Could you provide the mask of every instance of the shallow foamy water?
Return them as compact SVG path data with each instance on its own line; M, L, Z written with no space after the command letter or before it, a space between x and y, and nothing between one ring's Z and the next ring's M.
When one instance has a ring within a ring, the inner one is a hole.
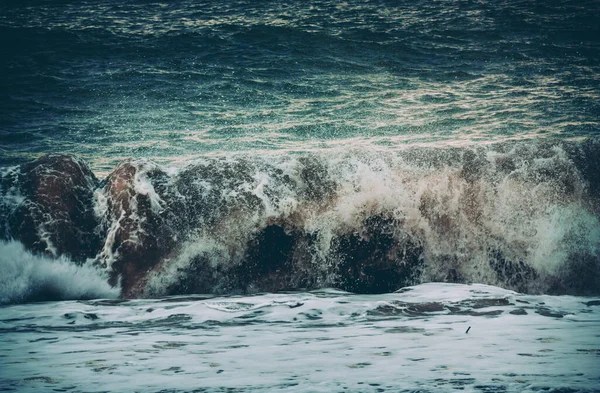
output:
M48 390L78 392L130 391L152 392L159 391L287 391L292 392L449 391L460 390L490 392L515 391L597 391L600 381L600 299L587 297L522 295L491 286L447 284L424 284L386 295L355 295L333 290L298 293L264 294L240 297L172 297L153 300L113 300L69 301L3 306L0 310L0 390L5 391L33 391Z

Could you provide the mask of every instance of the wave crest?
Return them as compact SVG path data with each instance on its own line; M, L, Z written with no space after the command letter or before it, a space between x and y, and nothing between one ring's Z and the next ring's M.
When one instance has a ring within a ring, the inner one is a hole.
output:
M489 284L523 292L587 294L597 293L600 287L600 171L600 139L575 142L534 141L467 147L413 148L392 152L361 150L316 153L297 156L255 156L243 154L203 158L173 172L144 159L123 161L103 182L84 175L74 187L53 177L73 178L68 171L90 172L85 164L68 165L69 156L48 156L2 176L4 226L8 237L22 241L28 249L55 256L63 254L91 258L109 273L111 285L122 284L123 296L132 297L204 292L231 293L336 287L348 291L368 293L389 292L408 285L434 281ZM72 233L92 235L103 241L88 241L93 237L65 238L60 230L66 222ZM16 216L27 218L28 227L14 226ZM33 192L22 184L37 184ZM25 170L42 166L45 170ZM45 182L50 173L54 181Z

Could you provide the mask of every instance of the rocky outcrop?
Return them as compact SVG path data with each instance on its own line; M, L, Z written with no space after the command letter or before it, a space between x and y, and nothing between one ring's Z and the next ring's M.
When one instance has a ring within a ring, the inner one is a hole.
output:
M17 239L30 251L54 257L65 255L75 261L82 262L96 254L100 243L100 234L96 231L97 221L94 212L93 194L99 183L87 164L80 159L67 155L47 155L6 172L0 179L0 188L2 196L2 219L4 227L3 235L5 239Z
M100 210L102 232L106 233L104 244L97 257L97 263L110 271L110 283L115 286L120 281L124 297L131 297L137 292L144 275L166 257L175 245L179 227L173 218L173 206L169 205L169 197L162 186L168 181L168 176L156 166L145 161L127 161L120 164L107 178L103 188L97 193L98 205L97 210Z

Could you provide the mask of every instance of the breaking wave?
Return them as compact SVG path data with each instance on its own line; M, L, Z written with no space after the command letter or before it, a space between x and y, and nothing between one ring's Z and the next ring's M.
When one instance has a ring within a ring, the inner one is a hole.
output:
M331 287L362 293L391 292L408 285L434 281L489 284L528 293L598 294L600 290L600 139L578 141L528 141L466 147L408 147L400 151L351 150L269 156L246 153L202 158L177 169L166 169L148 160L126 160L104 180L98 180L84 161L70 156L51 155L5 171L0 180L0 227L4 238L21 241L29 251L56 259L59 265L69 265L63 255L77 262L87 261L108 272L110 285L121 285L123 297L143 297L190 293L239 293Z
M24 249L23 245L17 242L0 242L0 304L18 303L31 301L52 300L66 300L104 298L115 298L119 296L119 290L110 286L107 282L102 272L95 268L87 265L78 266L64 256L56 259L33 255Z

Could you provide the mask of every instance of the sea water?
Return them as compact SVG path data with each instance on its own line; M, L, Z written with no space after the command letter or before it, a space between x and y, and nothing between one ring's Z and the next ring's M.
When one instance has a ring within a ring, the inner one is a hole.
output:
M0 385L4 391L55 391L84 392L139 391L182 392L272 392L449 392L458 390L480 392L598 392L600 300L577 297L529 296L484 285L424 284L406 288L400 293L381 295L358 295L332 290L297 293L262 294L221 298L208 296L174 297L151 300L108 300L70 301L9 306L2 309Z
M2 102L0 106L2 165L10 165L47 152L78 154L90 162L97 173L106 174L123 158L146 157L171 164L210 153L219 154L242 150L261 155L344 147L395 149L407 143L487 144L508 139L529 139L539 137L578 138L597 135L599 106L598 37L598 3L594 1L399 1L350 1L274 2L239 1L111 2L5 2L0 6Z
M139 392L220 391L369 391L593 392L600 387L600 138L600 3L593 1L288 1L181 1L169 2L6 1L0 5L0 389L6 391Z

